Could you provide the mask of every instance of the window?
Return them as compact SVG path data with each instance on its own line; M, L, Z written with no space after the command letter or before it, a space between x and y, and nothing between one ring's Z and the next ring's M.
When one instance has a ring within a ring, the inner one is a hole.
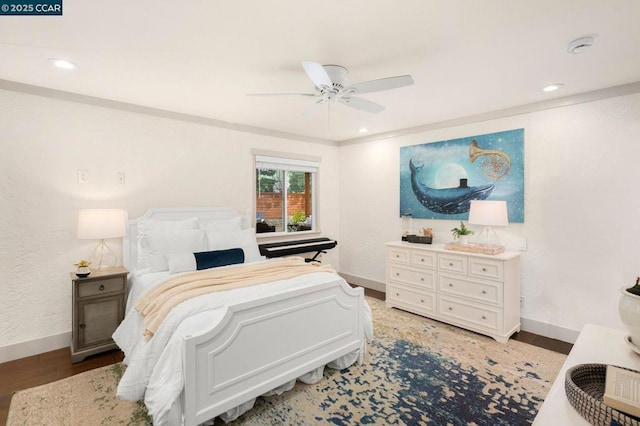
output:
M256 233L263 233L269 232L286 233L316 230L316 203L315 194L316 176L319 162L315 161L303 160L261 155L256 155Z

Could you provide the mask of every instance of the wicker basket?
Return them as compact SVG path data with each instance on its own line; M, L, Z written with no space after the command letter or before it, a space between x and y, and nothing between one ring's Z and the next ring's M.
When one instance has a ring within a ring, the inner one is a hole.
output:
M577 410L579 414L593 425L598 426L610 426L614 425L627 426L640 426L640 419L631 416L623 413L607 405L603 402L606 374L606 364L579 364L569 369L566 374L565 379L565 389L567 397L572 406ZM623 367L618 367L623 369L630 370Z

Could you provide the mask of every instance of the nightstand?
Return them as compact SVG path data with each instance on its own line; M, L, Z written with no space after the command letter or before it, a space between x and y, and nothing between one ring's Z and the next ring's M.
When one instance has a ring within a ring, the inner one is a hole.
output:
M128 271L123 267L114 267L109 269L93 271L88 277L80 278L71 272L73 301L71 361L75 363L81 361L88 356L117 348L111 337L113 333L124 317L126 297Z

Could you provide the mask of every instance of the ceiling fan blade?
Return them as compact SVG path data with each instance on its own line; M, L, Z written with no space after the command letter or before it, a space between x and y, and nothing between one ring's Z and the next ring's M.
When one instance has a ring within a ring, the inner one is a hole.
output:
M363 82L355 84L349 87L349 89L355 89L356 93L360 94L388 90L411 85L414 83L411 75L391 77Z
M351 97L347 98L343 97L338 100L345 105L364 111L374 113L378 113L384 110L386 108L383 106L378 104L364 99Z
M326 103L326 99L324 98L316 102L306 109L305 110L301 115L304 117L304 116L308 116L310 115L318 109L322 104Z
M332 82L328 74L322 65L318 63L307 61L302 61L303 68L308 76L312 81L317 88L326 87L332 87Z
M319 94L307 93L251 93L246 95L247 96L302 96L315 97L319 96Z

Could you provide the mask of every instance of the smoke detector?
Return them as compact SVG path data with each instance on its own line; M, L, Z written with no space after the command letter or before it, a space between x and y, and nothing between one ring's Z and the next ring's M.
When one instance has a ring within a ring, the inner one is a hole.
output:
M594 42L594 36L585 36L572 41L569 45L567 51L573 54L578 54L582 53L592 46L593 46Z

